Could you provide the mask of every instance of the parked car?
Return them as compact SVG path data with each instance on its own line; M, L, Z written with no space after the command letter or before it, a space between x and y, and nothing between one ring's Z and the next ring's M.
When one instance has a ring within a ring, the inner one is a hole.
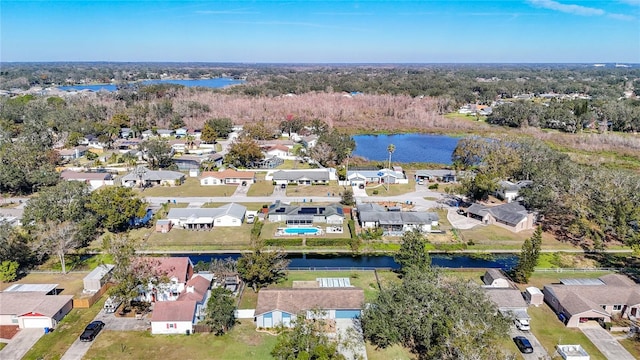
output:
M463 215L463 216L467 214L466 213L463 209L458 209L456 212L458 213L456 214Z
M104 322L100 321L94 321L87 325L87 326L84 331L81 335L80 340L84 342L89 342L94 340L95 338L104 327L105 326Z
M521 318L520 319L516 319L515 318L514 323L517 328L518 329L522 331L530 331L530 323L529 319Z
M251 214L250 214L248 215L247 215L246 219L246 223L249 224L253 224L255 221L255 215Z
M522 336L518 336L514 338L513 339L513 340L518 348L522 353L533 353L533 348L530 342L526 337Z
M360 184L359 187L359 189L364 189L365 187L365 185L364 184Z
M286 188L286 184L281 184L281 189L285 189Z

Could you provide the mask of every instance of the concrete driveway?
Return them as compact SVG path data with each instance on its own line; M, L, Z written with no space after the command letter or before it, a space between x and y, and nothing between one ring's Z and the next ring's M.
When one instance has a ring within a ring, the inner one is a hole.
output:
M341 337L341 341L347 339L348 346L339 346L338 350L347 360L356 359L367 360L367 356L365 344L361 328L358 324L358 320L352 319L335 319L336 327L336 335Z
M533 333L518 330L515 326L511 326L510 335L512 339L517 336L524 336L529 340L532 345L534 352L529 354L521 354L525 360L537 360L542 359L546 360L551 358L545 349L537 339Z
M448 209L447 218L453 227L457 229L463 229L461 230L470 229L483 223L475 219L470 218L466 216L457 214L457 209L453 208L452 209Z
M608 360L632 360L636 359L606 330L599 326L586 326L579 328Z
M352 186L352 189L354 197L368 197L367 192L366 194L366 189L360 189L359 186Z
M0 352L0 359L21 359L26 353L44 334L44 330L40 327L35 329L21 329L8 343Z

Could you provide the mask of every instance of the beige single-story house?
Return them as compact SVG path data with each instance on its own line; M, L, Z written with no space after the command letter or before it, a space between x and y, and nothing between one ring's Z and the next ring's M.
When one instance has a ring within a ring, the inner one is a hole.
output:
M529 211L518 202L508 203L490 207L475 203L470 206L467 211L467 217L476 219L487 225L496 225L514 232L533 229L535 226L535 214Z
M73 304L73 295L47 295L43 292L25 292L21 291L11 292L0 292L0 325L17 325L21 328L55 328L60 320L71 311Z
M287 327L292 327L298 315L302 315L308 319L318 318L331 319L353 319L359 317L364 303L364 293L362 289L353 287L325 288L262 289L258 294L258 300L255 312L255 320L257 328L270 328L280 325Z
M418 230L424 233L432 232L432 228L438 226L439 222L439 216L434 212L402 211L389 211L376 203L363 203L358 205L358 220L362 228L382 228L385 235L401 235L407 231Z
M324 223L332 225L342 225L345 218L342 205L338 204L332 204L315 206L310 204L297 206L282 204L279 200L269 206L267 215L270 222L285 222L287 226L310 226L317 223Z
M256 181L255 173L250 171L239 171L232 169L228 169L221 171L203 172L200 177L200 183L202 186L215 185L238 185L242 184L249 185L255 183Z
M105 172L79 172L66 170L60 174L62 179L68 181L79 181L88 184L91 190L97 189L103 186L114 185L114 180L112 174Z
M167 170L152 170L145 168L140 168L123 176L121 180L123 186L129 187L152 186L160 185L161 186L174 186L181 185L184 181L186 177L184 173Z
M216 227L241 226L244 220L246 212L246 207L235 203L229 203L217 208L172 208L167 215L167 219L171 222L171 226L191 230L208 230Z
M617 314L624 318L633 319L640 319L640 285L622 274L609 274L596 279L560 279L560 284L545 285L543 289L544 301L557 313L559 318L564 321L567 327L577 327L581 324L593 320L610 322L612 316Z

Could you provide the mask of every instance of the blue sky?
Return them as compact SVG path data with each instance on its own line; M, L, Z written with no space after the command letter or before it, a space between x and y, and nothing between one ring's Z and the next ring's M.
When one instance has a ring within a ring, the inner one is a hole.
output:
M423 1L221 1L190 2L186 1L21 1L1 0L0 5L0 61L174 61L288 63L488 63L540 62L583 63L601 62L640 63L640 0L589 0Z

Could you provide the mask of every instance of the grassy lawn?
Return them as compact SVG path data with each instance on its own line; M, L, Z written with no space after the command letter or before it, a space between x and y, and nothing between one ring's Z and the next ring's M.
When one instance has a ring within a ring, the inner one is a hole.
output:
M408 360L417 359L417 357L409 352L409 350L399 345L394 345L384 349L380 349L368 342L366 342L366 348L367 358L370 360Z
M592 360L607 360L602 354L578 328L568 328L561 322L557 318L553 311L545 304L538 307L529 307L528 312L531 318L531 328L533 333L545 348L549 354L555 353L555 346L559 344L578 344L582 346L590 356Z
M405 194L411 192L415 191L415 182L413 179L409 179L409 184L390 184L387 191L387 185L379 184L372 186L367 186L365 189L368 196L396 196ZM373 193L377 190L377 194Z
M335 202L339 202L341 198L339 194L345 190L345 187L337 184L338 183L333 181L326 185L292 185L287 186L286 191L286 196L300 197L309 196L326 197L329 193L336 198Z
M501 227L494 225L476 226L472 229L462 230L458 231L463 241L466 242L473 241L474 245L470 248L479 250L490 249L507 249L520 250L525 239L530 238L533 234L534 230L528 230L515 233ZM543 233L542 249L562 250L575 249L571 244L564 243L557 241L550 233Z
M310 164L309 163L304 161L294 160L292 160L288 159L283 161L285 162L276 168L279 169L287 169L285 170L294 169L308 169L312 168Z
M380 281L382 287L385 288L389 286L394 283L398 283L402 280L399 277L398 273L394 272L390 270L377 270L378 278Z
M84 273L69 273L65 274L57 273L30 273L14 282L9 283L3 282L0 283L0 290L4 290L11 285L16 284L58 284L57 289L62 290L61 295L69 295L80 296L84 287L83 278L88 274Z
M85 357L89 359L153 359L157 358L166 359L218 359L222 360L251 359L255 360L266 359L272 359L270 352L276 343L276 336L255 331L255 326L251 320L241 320L228 334L218 337L210 334L176 335L152 335L148 332L122 332L106 331L97 338Z
M42 337L27 353L23 358L24 360L35 359L59 359L79 336L83 331L85 326L94 319L103 306L106 296L104 296L89 309L73 309L70 313L66 315L53 332ZM102 335L98 339L102 337Z
M619 341L625 349L631 353L636 359L640 359L640 341L631 339L630 338L626 338L626 339L619 340Z
M277 284L271 285L270 288L291 288L294 281L314 281L318 278L349 278L352 286L363 288L365 295L365 301L368 302L373 301L376 297L378 293L378 289L375 275L373 271L299 271L293 271L289 270L287 280Z
M537 287L541 289L547 284L558 283L560 278L597 278L604 275L612 273L611 272L601 271L586 272L570 271L563 271L562 269L558 269L558 272L543 272L537 271L533 273L529 280L529 283L524 285L520 285L520 288L524 290L527 286L533 286Z
M258 293L255 293L251 287L246 287L243 292L240 301L238 305L238 309L255 309L257 305Z
M198 178L192 178L188 177L182 185L178 186L159 186L148 188L143 191L138 190L142 196L155 197L211 197L230 196L233 194L237 187L236 185L201 186Z
M257 182L251 185L247 193L247 196L269 196L273 194L274 188L272 181L258 180Z
M169 251L213 249L219 248L224 249L248 248L250 244L250 234L251 224L244 224L239 227L217 227L209 231L196 231L174 228L169 232L164 234L152 231L145 242L145 249L150 250L152 249Z

